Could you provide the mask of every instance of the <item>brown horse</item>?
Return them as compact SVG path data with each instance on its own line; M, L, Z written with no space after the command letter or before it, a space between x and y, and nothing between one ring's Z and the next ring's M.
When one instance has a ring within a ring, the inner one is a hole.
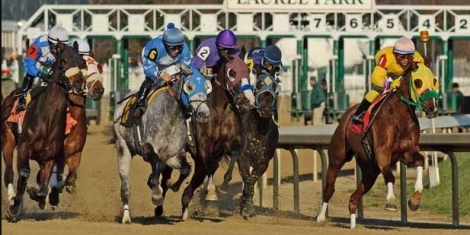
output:
M100 100L104 92L104 88L102 82L101 74L92 74L86 77L86 88L84 92L80 93L71 93L69 96L69 104L68 108L70 116L73 120L76 120L76 124L71 127L70 133L67 134L65 141L65 159L62 161L58 161L57 166L57 172L53 172L53 177L57 177L58 185L50 185L53 187L58 187L61 192L64 186L68 192L73 192L76 187L75 181L76 183L78 168L80 163L82 152L86 142L87 132L87 122L85 112L85 108L86 98L90 98L96 101ZM62 175L66 164L68 168L68 175Z
M199 123L192 119L193 138L195 143L189 143L188 147L195 164L195 168L194 173L188 186L186 187L182 196L183 220L188 219L188 207L195 191L204 181L208 175L208 183L206 200L213 201L217 200L213 178L214 174L219 166L219 161L226 155L230 156L230 163L229 168L225 174L223 184L218 188L220 194L227 194L228 184L232 177L232 171L235 163L242 150L242 136L239 109L246 109L248 105L243 95L237 91L240 86L242 81L249 81L249 77L250 73L249 68L239 56L227 58L223 58L223 62L220 66L212 83L213 90L208 96L208 101L211 113L208 123Z
M39 185L39 190L33 187L28 188L28 193L31 199L38 201L40 208L45 208L46 202L46 197L49 190L49 182L52 172L53 165L56 160L63 157L64 150L65 128L66 112L69 92L81 92L85 81L79 67L85 65L83 60L71 47L66 47L58 56L51 69L52 73L42 80L48 84L39 95L34 99L30 103L22 124L15 126L22 129L21 135L14 134L11 129L10 132L3 135L3 141L9 138L10 148L14 149L14 142L10 139L14 137L18 144L18 151L17 170L19 174L17 185L17 194L11 198L11 202L6 214L7 220L15 222L18 220L21 213L23 201L23 195L26 190L26 186L30 173L29 159L37 161L40 166L40 170L37 176L37 181ZM58 204L58 193L56 191L49 203L53 204ZM10 98L10 103L13 99L14 98ZM57 199L54 203L53 199Z
M371 189L380 173L384 176L385 183L387 187L386 203L385 210L397 211L393 189L395 179L391 167L400 161L407 165L413 165L417 167L417 177L415 185L415 191L409 200L408 205L413 211L418 209L423 188L422 177L424 158L420 153L419 143L420 131L419 123L415 110L419 109L425 112L427 118L433 118L437 116L438 82L429 68L420 64L418 69L414 71L406 71L402 77L401 86L395 91L390 91L382 95L382 99L372 107L372 111L365 116L364 127L351 123L351 115L355 112L357 105L351 108L345 113L333 135L328 151L329 157L329 162L326 179L326 185L324 189L322 209L317 217L317 221L324 221L328 203L334 192L334 185L339 172L346 162L350 161L354 154L357 164L361 167L362 179L356 190L350 197L349 206L351 228L356 227L356 213L358 205L363 195ZM369 114L371 118L367 119Z

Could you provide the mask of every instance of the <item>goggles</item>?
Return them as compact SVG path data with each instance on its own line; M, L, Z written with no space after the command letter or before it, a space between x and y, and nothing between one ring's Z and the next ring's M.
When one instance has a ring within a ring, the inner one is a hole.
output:
M411 54L399 54L395 53L396 58L399 60L403 60L407 59L411 60L413 59L413 55Z
M174 46L167 46L168 50L170 51L174 51L179 50L177 51L182 51L182 49L183 45L178 45Z

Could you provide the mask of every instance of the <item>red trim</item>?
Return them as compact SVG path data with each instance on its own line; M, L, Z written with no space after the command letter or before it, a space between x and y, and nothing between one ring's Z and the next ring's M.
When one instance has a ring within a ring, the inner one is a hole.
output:
M387 62L387 58L385 54L381 55L381 56L378 62L378 66L383 67L381 68L385 68Z

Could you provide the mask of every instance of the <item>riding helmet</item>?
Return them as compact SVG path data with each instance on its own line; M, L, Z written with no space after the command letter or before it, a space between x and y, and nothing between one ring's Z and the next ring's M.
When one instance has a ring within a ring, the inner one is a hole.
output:
M185 39L183 34L180 29L176 28L174 24L175 23L169 23L167 24L167 28L165 31L163 35L163 41L166 45L171 46L179 46L184 44Z
M396 41L393 48L394 53L406 55L409 54L414 54L415 52L415 46L412 40L406 37L402 37Z
M282 53L280 49L275 45L271 45L267 46L264 52L264 59L274 66L280 65L282 61Z
M216 45L219 47L234 49L237 48L236 40L237 41L235 34L230 30L227 29L222 31L217 35L216 40Z
M85 39L77 38L75 38L70 41L70 46L73 47L74 42L77 42L78 46L78 54L83 55L89 55L90 49L90 47L88 43Z
M66 29L61 26L53 26L55 27L51 28L48 34L48 41L54 44L58 44L60 42L65 44L68 43L69 39L69 35Z

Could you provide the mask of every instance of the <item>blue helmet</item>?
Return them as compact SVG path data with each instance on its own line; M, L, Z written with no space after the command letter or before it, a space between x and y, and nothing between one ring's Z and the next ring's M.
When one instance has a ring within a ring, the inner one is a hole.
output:
M282 60L282 53L280 49L275 45L271 45L267 46L264 52L264 59L271 64L275 66L277 66L281 64Z
M237 48L236 40L237 41L235 34L230 30L227 29L222 31L217 35L216 40L216 44L218 47L222 47L226 48L233 49Z
M163 41L166 45L171 46L176 46L183 45L185 41L185 39L181 30L175 27L174 23L169 23L167 24L167 28L165 31L163 35Z

